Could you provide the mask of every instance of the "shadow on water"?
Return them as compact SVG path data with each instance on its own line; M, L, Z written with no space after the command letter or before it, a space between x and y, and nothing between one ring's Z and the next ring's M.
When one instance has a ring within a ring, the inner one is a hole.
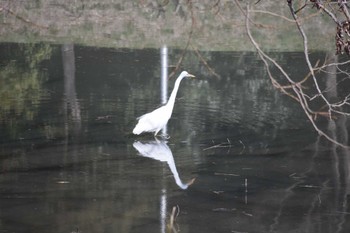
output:
M159 102L159 50L100 49L70 45L24 44L0 44L0 162L0 231L7 232L166 232L169 225L179 232L347 232L350 228L349 192L350 166L348 149L341 148L316 135L296 103L274 90L266 77L263 66L253 53L202 52L212 67L220 75L220 79L213 77L191 52L183 59L183 67L199 78L181 83L173 114L166 129L171 138L166 141L129 136L136 122L135 118L155 108ZM335 121L322 119L329 134L346 144L349 140L347 118L340 118ZM285 63L303 68L298 53L278 53ZM169 49L169 65L175 63L182 51ZM170 90L175 80L169 79ZM342 93L338 92L329 93L336 96ZM300 72L292 68L289 72Z

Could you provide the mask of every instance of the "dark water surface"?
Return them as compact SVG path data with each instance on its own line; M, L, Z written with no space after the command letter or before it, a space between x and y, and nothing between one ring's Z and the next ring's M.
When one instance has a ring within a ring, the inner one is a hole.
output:
M137 117L153 109L159 104L160 50L101 49L68 45L28 44L0 44L0 232L212 232L348 232L350 228L350 213L348 201L350 190L349 151L331 144L316 134L297 103L273 89L262 64L254 53L202 52L208 63L221 77L213 76L193 52L187 51L181 68L196 75L198 79L184 80L181 84L172 118L168 125L169 139L156 140L151 136L135 137L131 135ZM328 132L344 141L348 140L347 121L340 119L337 123L324 121L324 126ZM290 73L303 71L302 54L294 53L277 54L289 68ZM169 49L169 66L175 66L183 51ZM172 88L174 77L168 81ZM173 231L169 227L173 222Z

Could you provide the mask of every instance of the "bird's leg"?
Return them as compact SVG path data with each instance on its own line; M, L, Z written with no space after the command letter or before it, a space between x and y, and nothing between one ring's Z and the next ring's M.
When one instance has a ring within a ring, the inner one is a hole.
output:
M160 141L159 141L157 137L155 137L155 141L159 144L162 142Z
M161 138L166 140L170 139L170 135L166 134L162 134L157 137L161 137Z
M166 139L166 140L170 138L171 137L167 134L165 134L157 135L158 132L157 131L154 135L155 139L157 140L158 137L162 139Z
M156 130L154 136L155 137L157 137L157 135L159 131L160 130Z

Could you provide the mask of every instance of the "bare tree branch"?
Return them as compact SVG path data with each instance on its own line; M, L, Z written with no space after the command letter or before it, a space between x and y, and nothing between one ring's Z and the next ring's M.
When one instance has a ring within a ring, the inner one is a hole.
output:
M36 27L43 29L48 29L48 26L46 26L40 25L34 22L19 15L10 9L10 8L3 6L0 5L0 12L4 11L8 13L18 19L25 23L29 24Z
M173 77L176 73L180 67L180 66L182 63L183 59L185 56L188 50L189 45L192 38L193 33L195 24L195 19L193 11L192 3L191 0L188 0L187 3L189 11L190 9L191 19L191 27L187 42L186 41L186 45L174 69L169 75L169 79Z
M310 60L309 55L308 42L307 37L300 23L299 23L293 7L291 4L291 0L287 1L291 11L296 24L303 39L304 49L304 54L307 65L309 70L309 74L303 79L303 82L310 77L312 77L313 82L315 85L317 92L317 97L321 97L326 104L328 108L328 114L325 112L317 112L312 110L309 106L309 101L314 97L310 98L304 91L301 85L302 82L295 82L285 71L278 63L278 62L263 52L259 45L255 40L251 33L250 28L250 22L251 22L249 14L250 12L248 4L244 13L246 20L246 30L249 38L252 43L256 49L260 58L264 63L267 70L268 75L273 85L283 93L286 94L299 102L304 112L318 134L324 136L328 140L337 145L346 148L350 148L350 147L339 142L335 139L330 136L318 127L315 121L317 115L327 115L331 118L331 112L338 113L343 113L333 108L335 107L339 107L343 105L348 104L348 100L350 99L350 94L342 101L332 105L324 95L320 88L315 75L315 70L318 70L318 61L314 67L312 66ZM274 65L280 72L290 85L287 87L292 90L294 94L287 92L286 86L280 84L272 75L269 65L270 64ZM234 1L241 10L242 8L237 0Z
M216 73L214 69L210 67L210 66L200 53L198 50L199 49L194 48L191 44L191 46L197 56L208 70L208 71L218 79L221 79L220 75Z

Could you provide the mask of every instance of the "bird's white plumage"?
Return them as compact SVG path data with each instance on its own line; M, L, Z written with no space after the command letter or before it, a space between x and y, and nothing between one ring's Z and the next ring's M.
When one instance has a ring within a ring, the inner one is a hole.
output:
M155 132L155 137L159 131L166 125L171 116L173 109L175 101L175 99L180 83L184 77L195 77L184 70L179 76L175 82L174 88L167 103L163 106L160 107L149 113L143 115L138 118L139 121L133 130L133 134L139 135L140 134L144 132Z
M139 119L138 123L135 128L134 127L133 133L138 135L144 132L155 132L155 135L162 129L164 125L166 125L169 119L170 119L171 113L169 115L169 112L166 105L163 106L149 113L143 115L138 118Z

